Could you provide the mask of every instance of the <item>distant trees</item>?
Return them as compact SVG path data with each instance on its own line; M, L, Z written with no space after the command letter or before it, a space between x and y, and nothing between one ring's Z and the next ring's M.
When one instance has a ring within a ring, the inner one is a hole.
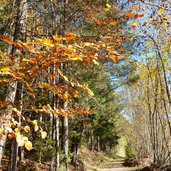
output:
M133 127L132 128L133 135L132 140L133 148L137 157L149 157L152 159L153 163L156 167L160 167L170 163L170 152L171 148L170 143L170 111L170 105L169 101L170 91L168 91L168 81L167 76L169 72L165 70L163 73L163 69L167 66L167 60L161 60L162 56L158 56L160 52L157 50L156 56L151 57L150 60L145 61L144 64L142 61L137 67L137 73L140 77L139 81L133 85L127 88L127 112Z

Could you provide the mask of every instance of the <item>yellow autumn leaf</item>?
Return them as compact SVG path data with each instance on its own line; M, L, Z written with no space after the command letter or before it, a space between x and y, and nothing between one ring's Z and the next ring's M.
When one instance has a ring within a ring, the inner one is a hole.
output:
M137 5L133 7L132 10L138 10L139 9L139 5Z
M160 8L158 11L158 13L162 13L165 12L165 8Z
M6 58L5 57L4 53L0 50L0 55L2 58Z
M42 139L45 139L47 136L47 132L43 131L42 130L41 135Z
M26 144L25 143L24 139L20 139L16 142L18 142L18 146L21 147L22 147Z
M88 89L88 93L90 96L94 96L94 94L88 87L87 91Z
M135 27L139 26L139 23L135 22L131 24L133 25L131 26Z
M84 45L90 47L88 46L92 46L92 43L86 42L85 41Z
M68 101L69 96L68 92L65 92L62 97L64 99L62 100Z
M62 38L55 35L53 35L53 39L57 41L63 40L62 39Z
M2 68L0 70L0 74L12 74L11 71L11 69L7 67Z
M94 94L91 90L91 89L88 88L87 85L84 85L84 91L85 89L86 93L87 91L90 96L94 96Z
M37 130L38 132L39 126L38 128L37 120L34 120L33 123L35 133Z
M61 77L62 76L63 77L65 81L69 82L68 78L64 75L63 75L62 71L58 68L58 70L57 70Z
M111 6L108 2L106 5L107 8L111 8Z
M25 126L24 129L25 132L30 132L30 127L29 126Z
M54 46L53 42L49 39L45 38L43 40L42 38L42 43L43 41L44 45L52 47Z
M37 125L34 125L34 131L37 132L39 128Z
M26 141L28 142L25 142L25 148L29 151L33 149L32 143L30 141Z
M32 60L34 59L23 58L22 61L25 62L35 63L36 62Z
M99 63L94 59L92 60L95 65L99 65Z
M24 141L28 141L28 137L24 136L23 139Z
M16 113L19 117L21 114L21 112L16 108L11 109L15 112L16 112ZM16 122L16 124L17 124L17 123Z
M79 60L83 61L82 57L78 55L75 54L71 56L71 59L74 60Z
M68 50L72 51L72 52L76 53L76 47L75 49L72 45L68 45Z
M111 7L112 6L108 3L107 3L104 9L105 11L109 11Z

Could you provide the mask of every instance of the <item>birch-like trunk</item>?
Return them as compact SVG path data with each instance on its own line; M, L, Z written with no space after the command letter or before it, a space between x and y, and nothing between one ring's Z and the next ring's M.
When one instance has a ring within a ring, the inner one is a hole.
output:
M59 118L56 118L56 123L55 136L56 134L55 141L56 155L56 166L55 171L59 171L60 167L60 162L59 147Z
M16 84L17 86L16 82L12 84L11 85L9 89L9 92L6 98L6 101L12 104L14 103L14 101L16 93L16 86L17 88ZM1 140L0 138L0 165L1 163L3 154L3 150L6 140L7 136L5 134L2 138ZM2 123L5 127L6 129L8 122L6 121L1 121L1 125ZM7 110L10 111L11 107L12 109L12 106L8 106ZM9 116L11 116L11 113L10 112L6 114ZM5 113L4 116L6 115Z
M68 168L68 160L67 162L68 154L68 119L67 117L63 117L62 120L62 138L61 143L62 151L63 151L65 156L64 169L67 170ZM65 109L67 109L68 105L68 102L64 102L63 107Z
M10 164L9 171L16 171L17 167L18 150L18 144L15 138L12 140L11 153L11 159ZM19 110L21 114L22 112L22 102L23 90L22 92L23 87L22 83L17 82L17 86L15 87L17 87L14 103L15 105L19 105L18 111ZM21 122L21 118L18 117L18 115L15 119L19 122Z

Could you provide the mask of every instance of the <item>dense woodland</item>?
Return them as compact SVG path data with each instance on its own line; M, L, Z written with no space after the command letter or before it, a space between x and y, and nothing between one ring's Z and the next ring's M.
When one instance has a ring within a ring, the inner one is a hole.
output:
M152 166L156 168L171 167L171 59L170 55L171 47L171 24L171 0L50 0L0 0L0 162L3 169L10 171L17 171L25 161L41 163L47 163L49 171L63 171L68 170L69 165L73 165L76 170L80 162L79 151L83 146L92 151L104 152L117 159L116 151L119 139L124 136L128 142L125 148L126 158L142 159L148 158Z

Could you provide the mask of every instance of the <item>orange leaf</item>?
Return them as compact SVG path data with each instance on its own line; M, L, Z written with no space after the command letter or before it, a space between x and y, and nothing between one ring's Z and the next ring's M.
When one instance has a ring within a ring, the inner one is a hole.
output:
M96 24L100 25L101 27L102 25L102 24L100 20L95 20Z
M94 56L96 54L94 53L96 52L92 51L91 50L90 55Z
M33 53L37 53L38 52L37 49L32 46L27 44L28 43L23 43L24 47L30 52Z
M131 13L133 11L131 10L127 10L127 13Z
M23 46L19 43L13 41L9 38L7 36L1 35L0 34L1 39L9 44L14 45L17 49L21 49L22 47Z
M116 25L118 23L115 21L111 20L109 21L110 25Z
M118 57L114 56L109 56L109 57L114 63L118 63L117 62Z
M74 36L69 36L64 38L66 39L64 40L70 41L74 39Z
M140 14L137 16L142 17L144 16L144 14Z
M137 5L133 7L132 10L138 10L139 9L139 5Z
M134 17L134 19L138 19L136 18L140 17L137 13Z
M91 16L87 16L89 17L86 17L86 19L91 21L93 18Z
M9 139L11 139L15 137L15 134L13 133L9 133L8 136Z
M113 5L112 8L115 12L117 9L118 8Z
M3 41L7 42L9 44L14 45L15 42L10 39L6 36L0 35L1 36Z
M128 12L128 17L133 17L137 14L135 13L130 12L129 14Z
M3 136L2 132L0 132L0 140L1 140Z

